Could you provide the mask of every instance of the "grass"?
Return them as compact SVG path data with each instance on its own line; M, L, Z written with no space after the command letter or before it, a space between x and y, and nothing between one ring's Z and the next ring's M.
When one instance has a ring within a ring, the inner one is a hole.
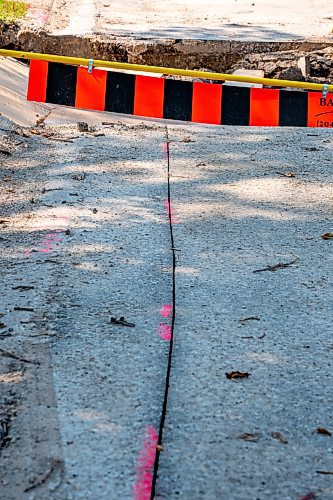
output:
M25 15L27 10L27 6L24 2L12 0L0 0L0 21L12 21L21 18Z

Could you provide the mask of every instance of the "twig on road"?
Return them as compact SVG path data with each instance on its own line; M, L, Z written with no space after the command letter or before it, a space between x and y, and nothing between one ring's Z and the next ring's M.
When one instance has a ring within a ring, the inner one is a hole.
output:
M24 489L24 492L28 492L44 484L50 478L54 471L58 469L61 465L61 472L63 463L61 460L57 459L53 459L51 463L50 469L47 472L44 477L34 483L30 486Z
M134 323L127 322L124 317L120 317L118 321L115 317L111 317L111 323L114 324L132 328L136 326L135 325Z
M253 320L260 321L260 317L256 316L249 316L251 317L247 317L239 319L239 322L242 323L244 322Z
M293 261L285 263L278 263L274 265L269 265L265 268L254 270L253 273L265 272L266 271L274 272L278 269L286 268L289 267L299 261L299 258L297 258L293 260Z
M11 358L26 363L39 365L39 363L38 361L30 360L27 359L10 352L0 348L0 355L3 356Z
M12 287L12 290L26 291L31 290L35 288L34 286L26 285L17 285L19 286Z

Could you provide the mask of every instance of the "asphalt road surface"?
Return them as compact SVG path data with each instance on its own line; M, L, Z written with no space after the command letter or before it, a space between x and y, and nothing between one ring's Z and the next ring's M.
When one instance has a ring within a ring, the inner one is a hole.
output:
M66 126L24 130L0 120L1 203L0 232L1 255L0 360L0 499L148 499L152 496L161 499L284 500L333 498L332 311L332 240L320 236L332 232L333 142L330 130L255 129L145 123L132 124L110 123L88 132L78 132L76 127Z
M312 0L305 0L293 2L286 0L209 0L205 2L198 0L162 0L156 2L146 0L30 0L26 23L28 27L43 28L52 33L58 35L72 35L103 34L106 38L113 35L126 36L136 36L143 38L205 39L216 40L226 39L233 40L267 41L332 39L333 17L333 10L331 2L316 0L315 8Z

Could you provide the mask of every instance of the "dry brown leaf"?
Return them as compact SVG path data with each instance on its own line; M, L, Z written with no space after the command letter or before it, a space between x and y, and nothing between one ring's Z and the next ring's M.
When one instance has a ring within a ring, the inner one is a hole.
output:
M282 173L284 172L277 172L277 174L278 174L285 177L291 178L295 177L295 174L292 172Z
M321 238L325 240L332 239L333 239L333 233L326 233L322 235L321 234Z
M329 436L332 436L332 433L326 429L324 428L317 428L317 433Z
M247 372L237 371L233 371L225 374L228 379L249 378L248 377L251 375Z
M250 433L243 433L236 436L236 439L240 439L251 442L258 442L260 438L260 436L257 432L256 434Z
M283 444L287 444L288 442L288 440L279 432L271 432L270 434L273 438L277 440Z
M316 498L317 498L317 496L315 492L309 492L309 493L299 499L300 500L312 500Z

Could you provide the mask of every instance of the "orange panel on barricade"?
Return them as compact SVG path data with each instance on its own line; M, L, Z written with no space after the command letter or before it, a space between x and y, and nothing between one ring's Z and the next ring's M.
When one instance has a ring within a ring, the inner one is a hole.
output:
M250 107L250 119L249 126L279 126L279 90L271 89L251 88Z
M48 75L48 65L49 63L45 61L31 60L30 63L29 79L28 86L27 100L32 101L42 102L46 102L47 79Z
M135 89L134 111L134 115L158 118L163 118L164 85L165 80L161 78L144 76L136 76Z
M333 128L333 93L327 94L326 98L324 98L322 93L318 92L310 92L308 95L308 127L316 127Z
M80 108L94 110L99 110L103 111L105 107L106 84L107 72L102 70L93 69L91 73L88 72L87 68L79 66L77 76L77 82L75 102L75 107Z
M194 82L193 85L192 112L192 121L198 123L221 124L221 115L222 93L222 85L200 82Z

